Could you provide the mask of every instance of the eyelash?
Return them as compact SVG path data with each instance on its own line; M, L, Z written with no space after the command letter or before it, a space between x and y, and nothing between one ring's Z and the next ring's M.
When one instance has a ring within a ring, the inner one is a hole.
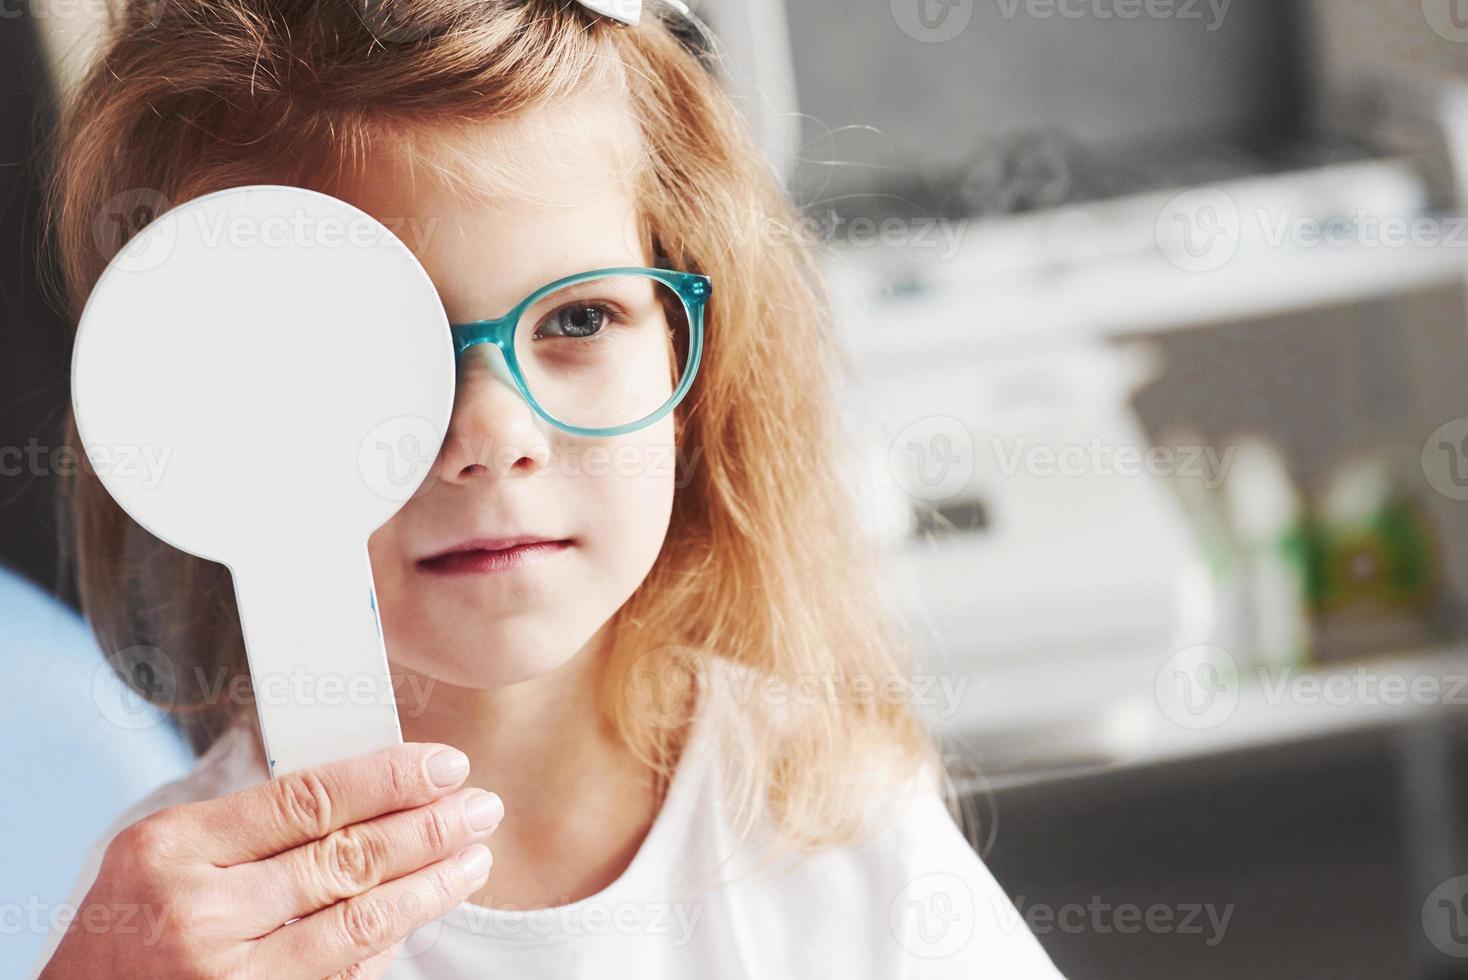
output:
M564 341L577 341L584 345L600 342L611 327L624 325L627 321L624 311L616 304L603 300L577 300L563 304L551 311L541 318L541 322L556 316L566 309L581 308L590 308L598 310L603 314L605 321L603 328L590 336L576 337L561 335L533 339L554 339Z

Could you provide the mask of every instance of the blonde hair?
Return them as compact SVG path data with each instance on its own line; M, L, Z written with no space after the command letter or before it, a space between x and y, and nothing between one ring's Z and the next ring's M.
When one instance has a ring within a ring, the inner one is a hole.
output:
M113 254L161 208L231 185L270 182L328 189L354 169L375 141L403 139L427 126L469 126L616 86L639 124L644 147L640 206L658 252L674 267L708 274L716 285L707 318L707 350L695 387L678 411L681 471L671 527L655 567L613 619L601 698L609 724L665 784L675 767L687 721L699 710L701 661L718 656L739 664L768 693L770 680L835 695L802 699L755 694L742 700L731 804L741 834L767 814L784 839L809 850L864 837L866 804L933 765L937 753L907 698L889 693L911 675L906 648L881 599L873 550L859 530L841 459L842 429L834 397L842 366L816 257L799 230L800 220L713 74L656 15L629 29L556 0L413 0L396 5L397 23L418 25L409 41L385 41L363 25L358 4L287 0L131 0L113 16L99 53L63 112L48 217L73 316ZM106 651L144 644L187 653L186 664L214 676L248 676L228 571L161 544L126 517L84 467L70 488L79 586L85 611ZM239 709L180 688L171 705L198 751L215 739ZM859 683L885 685L886 696L852 696ZM104 222L121 211L126 227L110 236Z

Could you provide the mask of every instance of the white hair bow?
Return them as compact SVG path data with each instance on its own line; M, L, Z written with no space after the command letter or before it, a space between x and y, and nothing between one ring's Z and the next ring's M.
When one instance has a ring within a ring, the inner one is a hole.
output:
M625 24L634 26L638 24L642 10L642 0L576 0L585 8L595 13L606 16ZM689 8L682 0L662 0L666 5L671 7L685 18L693 17Z
M642 6L641 0L578 0L581 5L594 12L609 17L622 23L635 26L639 22Z

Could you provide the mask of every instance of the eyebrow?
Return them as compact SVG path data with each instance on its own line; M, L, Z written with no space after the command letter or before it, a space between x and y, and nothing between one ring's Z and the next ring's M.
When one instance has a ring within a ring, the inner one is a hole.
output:
M498 319L508 314L513 308L539 289L563 278L583 272L604 269L625 268L633 267L638 268L646 267L632 258L624 258L623 260L591 264L583 263L559 273L538 279L535 285L519 290L510 304L491 314L464 319L450 319L456 324ZM587 285L583 283L576 285Z

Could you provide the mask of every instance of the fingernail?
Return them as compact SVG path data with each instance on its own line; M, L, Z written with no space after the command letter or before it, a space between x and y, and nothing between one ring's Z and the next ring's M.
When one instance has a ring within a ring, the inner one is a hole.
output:
M490 850L482 844L475 843L467 848L458 855L458 863L465 876L471 880L476 880L487 875L492 863L492 856Z
M477 832L489 830L498 825L504 815L504 806L500 797L493 792L476 794L466 804L466 812L472 829Z
M431 780L437 787L446 787L456 785L466 777L469 771L469 761L466 755L458 750L448 749L437 752L428 758L427 770Z

